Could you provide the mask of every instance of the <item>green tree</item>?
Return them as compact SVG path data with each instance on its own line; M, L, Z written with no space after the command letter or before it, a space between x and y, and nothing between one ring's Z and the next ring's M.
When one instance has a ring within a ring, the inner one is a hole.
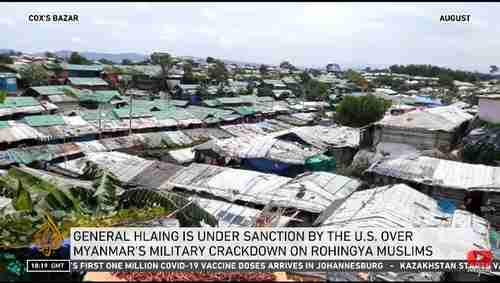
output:
M269 72L268 67L268 66L263 64L259 66L259 72L261 76L267 76Z
M355 83L359 86L360 86L363 91L365 91L367 90L369 85L367 81L363 78L361 74L351 69L349 69L346 73L345 75L348 80Z
M114 62L110 60L103 58L102 58L97 61L105 65L114 65Z
M186 61L185 63L184 61L183 68L184 73L183 76L183 83L187 83L190 84L195 83L197 82L197 78L194 75L193 71L193 67L192 62L188 61Z
M271 87L265 84L262 84L258 86L257 92L257 96L273 96L273 92Z
M0 54L0 64L13 64L14 62L13 60L9 55L5 54Z
M167 82L169 72L173 67L175 65L175 61L173 57L168 53L164 53L156 52L151 55L151 59L152 63L156 65L160 65L161 69L162 83L162 89L170 91L170 88Z
M42 85L47 84L49 77L48 73L47 72L43 66L36 64L32 64L25 67L20 70L20 74L23 80L30 86Z
M126 58L122 60L121 65L132 65L135 63L131 60Z
M206 63L210 64L211 63L215 63L216 60L214 58L209 56L209 57L206 58Z
M305 88L306 98L307 100L318 101L324 100L328 95L329 93L329 88L327 84L314 80L310 80L305 84Z
M499 71L499 68L495 65L490 65L490 74L493 74Z
M442 86L450 88L454 87L454 82L453 77L447 74L443 74L439 76L439 80L438 83Z
M56 55L54 53L47 51L44 53L45 57L50 58L56 58Z
M68 58L68 62L69 64L86 65L90 65L94 63L81 55L77 52L72 52L69 59Z
M3 104L7 96L7 92L0 90L0 104Z
M288 61L284 61L282 62L281 62L279 66L283 69L287 69L293 71L298 69Z
M383 118L387 110L391 105L391 101L386 100L370 95L366 95L362 96L348 96L344 97L340 104L337 106L335 119L342 125L354 127L362 127L379 120Z
M208 75L211 80L214 80L220 84L226 82L229 77L229 74L226 68L224 63L220 60L216 60L215 62L215 66L210 67L208 71Z

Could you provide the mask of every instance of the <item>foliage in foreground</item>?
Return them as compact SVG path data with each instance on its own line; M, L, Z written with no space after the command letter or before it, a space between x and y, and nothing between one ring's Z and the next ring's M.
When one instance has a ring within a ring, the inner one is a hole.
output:
M118 179L111 172L102 169L90 162L84 170L84 177L92 181L89 187L55 185L26 171L15 167L11 168L6 176L0 177L0 247L16 248L29 247L32 242L31 236L44 224L44 214L49 212L64 236L68 236L71 227L90 226L97 226L106 227L118 225L129 225L137 221L145 221L163 217L175 215L182 226L200 226L203 222L216 227L217 221L213 216L183 196L172 192L161 192L157 190L133 189L124 192Z
M390 101L370 95L358 96L360 97L348 96L344 97L341 103L337 106L336 119L342 125L353 127L362 127L368 125L381 119L384 117L385 113L391 106L391 101Z

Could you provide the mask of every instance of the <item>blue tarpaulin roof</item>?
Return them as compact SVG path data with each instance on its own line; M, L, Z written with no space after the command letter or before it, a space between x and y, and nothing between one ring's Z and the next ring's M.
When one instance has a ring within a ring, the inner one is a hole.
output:
M415 102L420 104L433 105L442 105L442 103L440 99L436 98L434 99L430 97L426 96L415 96Z

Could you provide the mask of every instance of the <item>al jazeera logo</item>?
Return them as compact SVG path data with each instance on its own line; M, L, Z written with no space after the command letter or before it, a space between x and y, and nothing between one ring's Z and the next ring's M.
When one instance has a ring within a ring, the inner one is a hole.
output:
M59 249L62 245L64 239L62 233L61 233L51 217L48 213L45 213L44 218L45 218L45 222L37 232L33 235L32 240L33 238L33 243L37 245L44 256L45 254L46 258L51 256L53 251Z

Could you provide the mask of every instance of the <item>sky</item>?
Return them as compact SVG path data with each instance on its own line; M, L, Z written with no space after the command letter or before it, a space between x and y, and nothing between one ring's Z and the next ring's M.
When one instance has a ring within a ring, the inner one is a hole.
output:
M26 52L36 52L66 50L114 53L134 52L148 55L154 51L163 51L179 56L214 57L248 62L263 63L276 65L285 60L297 66L323 67L328 63L338 63L342 67L365 66L387 66L393 64L430 64L473 71L487 72L491 64L499 64L500 33L500 3L336 3L286 2L274 3L243 2L153 3L136 2L120 3L64 3L0 3L0 28L3 39L0 47ZM55 14L78 14L79 23L36 23L27 21L30 14ZM470 14L470 22L442 23L439 18L445 14Z

